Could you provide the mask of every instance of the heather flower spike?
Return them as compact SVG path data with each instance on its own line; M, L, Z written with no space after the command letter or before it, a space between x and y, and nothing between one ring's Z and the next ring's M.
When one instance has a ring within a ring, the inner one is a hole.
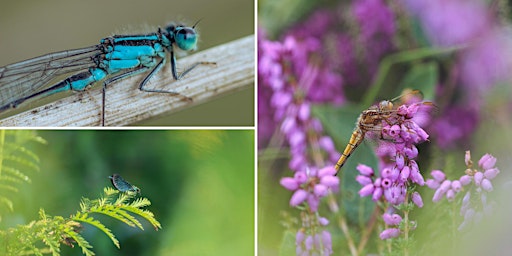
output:
M109 178L116 189L122 192L135 192L138 194L140 194L140 189L124 180L119 174L114 174L110 176L109 177Z
M492 180L499 174L499 169L495 167L497 159L490 154L486 154L480 158L476 167L471 159L470 151L466 151L464 160L467 168L459 179L455 180L448 180L442 171L438 170L434 170L431 174L433 178L427 180L428 187L436 190L433 197L433 202L438 202L445 196L449 202L455 201L460 192L465 192L463 197L460 211L460 215L463 216L464 220L458 229L463 230L471 224L477 222L485 215L489 215L492 209L492 204L487 201L487 194L493 190ZM478 198L478 200L473 200L470 198Z
M412 119L422 106L434 107L433 102L422 102L405 105L401 105L397 107L396 101L405 99L408 94L420 94L419 90L413 90L397 97L391 100L385 100L363 111L357 120L355 128L348 143L336 164L335 168L338 172L349 157L364 139L365 135L370 132L377 133L381 139L391 140L404 145L403 154L396 155L397 163L403 163L399 166L399 170L403 168L404 155L414 158L417 154L417 149L413 146L408 144L418 144L428 139L428 134L418 125Z

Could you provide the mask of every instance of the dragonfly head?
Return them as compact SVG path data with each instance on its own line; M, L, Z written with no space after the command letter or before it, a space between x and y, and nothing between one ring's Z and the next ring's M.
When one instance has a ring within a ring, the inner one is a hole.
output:
M197 31L196 33L195 27L189 27L182 25L170 24L165 28L166 34L170 39L172 43L172 41L181 49L186 51L195 50L197 46L198 36Z
M384 100L379 103L379 110L389 110L393 109L393 104L392 102L387 100Z

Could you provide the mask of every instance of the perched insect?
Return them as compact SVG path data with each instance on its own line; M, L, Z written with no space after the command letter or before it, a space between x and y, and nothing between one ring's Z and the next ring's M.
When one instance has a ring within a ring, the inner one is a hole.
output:
M385 125L392 125L399 124L399 120L402 119L397 111L398 106L403 105L392 103L400 99L404 102L403 98L408 95L416 95L421 96L421 92L418 90L413 90L413 91L405 93L391 100L387 100L381 101L378 105L374 105L363 111L357 119L356 126L351 136L347 145L335 166L337 173L350 156L361 143L364 139L367 132L373 132L379 135L382 140L383 136L382 132ZM424 101L422 102L412 103L430 107L436 107L432 102Z
M109 178L116 189L122 192L135 192L139 194L140 194L140 189L137 187L133 185L132 185L126 181L118 174L114 174L110 176L109 177Z

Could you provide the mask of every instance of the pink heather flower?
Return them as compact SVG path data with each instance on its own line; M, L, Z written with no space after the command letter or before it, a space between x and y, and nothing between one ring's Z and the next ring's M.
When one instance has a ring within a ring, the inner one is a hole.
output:
M402 218L400 215L396 214L393 214L385 213L382 215L384 222L388 225L395 226L399 225L402 220Z
M418 206L420 208L424 207L423 206L423 201L421 196L418 192L414 191L411 197L411 198L414 204Z
M420 186L423 186L425 183L423 176L421 174L418 169L413 169L413 171L411 173L411 179L412 181Z
M375 187L373 184L368 184L366 185L358 192L361 197L369 196L370 195L374 193Z
M440 185L441 184L437 181L433 179L427 179L426 183L427 187L429 187L431 189L437 189Z
M400 185L395 185L390 187L384 191L384 195L387 201L391 203L392 204L397 205L403 202L404 202L406 192L404 187Z
M487 179L483 179L481 183L481 185L484 190L489 192L493 190L493 187L491 182Z
M484 178L484 174L481 172L476 172L474 175L474 180L476 185L479 186L480 186L482 181Z
M496 162L496 158L489 154L485 154L479 161L478 164L482 169L487 170L493 168Z
M434 194L432 201L435 202L439 202L443 197L446 192L443 191L439 189L437 189Z
M456 180L454 180L451 184L451 188L456 192L458 193L459 192L462 190L462 185L460 181Z
M328 187L322 184L318 184L314 186L314 194L319 197L323 197L327 195L328 191Z
M381 187L377 187L373 192L372 196L372 200L375 201L377 201L382 197L383 193L383 189Z
M301 189L300 189L296 191L295 192L292 196L290 200L290 205L293 207L297 206L306 200L308 194L305 190Z
M320 178L320 183L325 185L326 186L330 188L335 192L338 190L339 184L339 178L335 176L324 176Z
M368 184L373 183L372 179L369 177L361 175L357 175L356 177L356 181L361 185L364 186Z
M309 194L307 198L307 203L310 209L314 212L318 211L318 209L320 202L320 197L313 194Z
M390 228L388 229L387 229L382 232L381 232L379 236L381 240L384 240L396 237L400 235L400 229L396 228Z
M490 180L494 179L497 175L499 172L500 171L496 168L493 168L485 170L484 174L485 178L489 179Z
M471 183L472 179L472 177L468 175L464 175L462 176L461 176L459 180L462 185L465 186Z
M299 230L296 235L296 245L298 245L302 243L305 239L305 235L304 230L300 229Z
M325 231L322 231L322 242L324 249L324 255L329 255L333 253L332 248L332 241L331 234L327 231L323 230Z
M319 220L320 225L325 226L327 226L329 224L329 220L323 217L320 217Z
M499 171L495 166L496 162L496 158L489 154L485 154L479 161L478 166L484 170L474 169L470 152L466 150L465 158L464 160L467 166L467 168L462 176L457 180L452 181L448 180L444 180L442 184L436 190L432 200L436 202L440 201L445 193L447 201L451 202L455 200L460 192L465 191L464 195L461 200L460 215L464 217L464 220L457 229L460 231L466 229L470 224L479 222L486 215L488 215L492 212L493 204L488 202L487 196L489 192L493 191L493 186L490 180L496 177ZM476 200L471 200L472 194L480 198L480 203Z
M449 202L453 201L455 197L455 191L454 191L451 189L449 189L446 193L446 197Z
M330 176L334 176L337 172L334 166L330 165L323 168L318 171L318 176L323 178L324 177Z
M435 181L439 182L439 183L444 181L446 179L446 175L442 171L438 170L433 170L431 173L431 175Z
M359 164L356 169L363 175L368 176L373 176L374 172L372 168L368 166L363 164Z
M293 178L289 177L285 177L281 179L280 184L287 189L293 191L298 189L299 187L299 183Z
M400 179L402 182L406 182L409 178L410 176L410 167L408 166L404 166L401 172L400 173Z
M441 185L438 190L440 190L444 192L445 194L451 186L451 181L449 180L445 180Z

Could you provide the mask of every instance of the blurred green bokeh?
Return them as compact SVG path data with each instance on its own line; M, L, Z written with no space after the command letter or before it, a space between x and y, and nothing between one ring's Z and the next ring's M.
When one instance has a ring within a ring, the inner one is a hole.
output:
M198 50L203 50L241 38L254 33L254 2L250 0L219 0L215 1L201 0L177 1L155 0L142 1L124 0L100 1L101 0L84 1L47 0L49 1L4 1L0 10L0 66L20 61L52 52L84 47L97 44L101 38L117 34L149 33L171 21L182 22L192 24L201 19L197 27L200 36ZM198 106L137 125L211 125L254 125L254 88L249 88ZM135 90L138 86L134 86L128 89Z
M114 233L120 241L121 249L117 249L105 234L91 226L85 226L83 235L91 244L97 255L252 255L254 251L254 131L198 131L62 131L37 131L39 135L48 141L48 145L32 145L31 149L41 158L41 173L27 173L32 179L32 184L23 184L14 201L14 213L4 215L0 227L4 228L27 223L37 218L38 208L44 208L47 214L67 217L78 210L81 197L98 198L106 186L111 186L108 176L115 172L121 174L126 180L140 188L143 196L151 200L152 204L148 208L162 224L163 230L156 231L143 219L144 231L127 226L120 222L106 218L100 218ZM78 246L73 249L63 245L62 255L82 255Z

